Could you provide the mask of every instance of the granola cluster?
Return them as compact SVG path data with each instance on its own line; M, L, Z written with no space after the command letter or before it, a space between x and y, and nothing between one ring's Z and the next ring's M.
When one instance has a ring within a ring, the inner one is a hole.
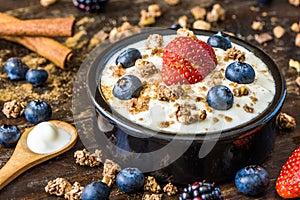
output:
M169 183L165 185L163 189L164 192L167 193L168 196L171 196L177 194L178 190L176 186L171 183Z
M136 60L135 65L139 70L142 77L149 77L153 75L154 74L158 73L159 70L156 67L152 62L141 59L137 59L139 60Z
M27 105L27 103L25 102L19 102L15 100L14 100L4 103L2 111L7 118L17 118L21 116L24 112Z
M113 161L109 159L106 159L104 165L103 171L102 173L103 177L102 182L106 183L110 187L115 180L117 174L121 171L121 167L116 163Z
M142 9L140 13L141 15L139 23L139 25L143 27L143 26L147 26L155 23L156 21L156 17L160 17L162 14L160 8L158 4L152 4L148 6L148 10Z
M194 123L200 121L205 120L207 116L206 110L199 111L198 112L195 104L184 104L180 106L179 106L177 111L176 113L176 117L179 122L186 125Z
M295 118L291 116L286 113L281 112L278 116L277 115L276 122L277 126L281 129L291 129L296 127L296 120Z
M236 60L240 62L246 61L245 60L245 52L243 52L239 50L234 47L231 48L226 50L224 57L224 61L228 61L230 59Z
M153 193L160 193L161 189L161 186L158 184L153 176L147 176L145 179L144 189L145 191L149 191Z
M75 162L80 165L83 166L88 166L92 167L99 166L101 164L102 160L101 161L102 154L101 150L96 150L93 154L89 152L85 149L81 150L77 150L74 154Z
M163 196L163 194L153 194L145 193L142 198L142 200L161 200Z

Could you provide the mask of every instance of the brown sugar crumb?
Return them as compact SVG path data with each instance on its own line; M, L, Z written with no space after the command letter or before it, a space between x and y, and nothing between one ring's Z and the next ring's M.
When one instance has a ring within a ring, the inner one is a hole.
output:
M273 32L274 36L279 39L280 38L285 34L285 29L281 26L276 26L275 28L274 26Z
M195 20L202 19L202 21L205 17L207 12L206 12L205 8L204 8L200 6L196 6L194 7L189 11L191 12L195 19Z
M149 191L153 193L159 193L161 190L161 188L159 184L158 184L153 176L148 176L145 178L144 189L145 191Z
M226 13L224 8L219 4L214 4L212 9L211 11L207 13L206 20L209 22L216 22L220 20L225 20L225 15Z
M148 110L149 108L150 97L147 97L141 96L138 98L133 98L129 100L128 105L128 111L133 114L134 114L144 111Z
M154 74L158 73L158 69L156 67L152 62L141 59L138 59L137 61L136 59L135 66L138 68L140 73L142 77L149 77Z
M246 104L243 106L243 108L244 110L249 113L253 113L254 112L254 108L251 107Z
M2 111L4 115L8 118L17 118L21 116L24 112L27 105L27 103L25 102L19 102L15 100L14 100L4 103Z
M114 66L112 66L113 74L112 74L115 78L119 78L126 74L126 70L123 68L121 64Z
M63 178L57 178L54 180L50 180L45 188L46 193L48 193L52 195L61 196L68 192L72 189L72 185L67 179Z
M180 0L165 0L166 3L171 6L175 6L179 4L180 2Z
M158 34L152 34L150 35L149 35L146 41L146 48L149 49L159 48L163 48L163 36Z
M161 200L163 196L163 194L151 194L145 193L142 198L142 200Z
M121 39L131 35L135 33L137 33L141 31L139 27L137 26L132 26L129 22L125 22L119 27L115 27L110 31L109 35L109 39L112 43L117 41Z
M210 23L203 20L196 20L193 24L193 28L196 29L209 30L211 29L211 25Z
M111 160L107 159L106 158L104 165L102 174L103 176L102 182L106 183L109 186L111 186L114 181L117 174L121 171L121 167L118 164Z
M228 116L226 116L224 117L227 122L231 122L232 120L232 118Z
M245 86L240 86L242 87L234 88L233 91L234 96L239 97L243 96L247 96L249 93L249 89Z
M281 114L280 112L276 118L276 124L278 128L283 129L291 129L296 127L296 120L295 118L291 116L286 113L281 112Z
M243 52L239 50L234 47L231 48L226 50L224 57L224 61L228 61L229 59L238 60L240 62L244 62L245 60L245 52Z
M79 184L81 183L75 182L73 185L71 190L65 193L64 198L70 200L80 200L82 195L82 190L83 192L84 187Z
M164 192L167 193L168 196L171 196L177 194L178 190L176 186L175 186L171 183L169 183L165 185L163 189Z
M254 31L255 30L261 31L263 28L263 23L259 21L253 21L251 27Z
M160 85L158 88L158 99L162 101L173 102L177 99L179 98L173 93L173 91L171 89L164 85Z
M300 0L289 0L289 3L294 6L298 7L300 4Z
M82 166L88 166L92 167L99 166L101 164L102 160L101 161L102 153L100 150L96 150L94 154L92 154L85 149L82 150L78 150L74 152L75 163L76 163Z

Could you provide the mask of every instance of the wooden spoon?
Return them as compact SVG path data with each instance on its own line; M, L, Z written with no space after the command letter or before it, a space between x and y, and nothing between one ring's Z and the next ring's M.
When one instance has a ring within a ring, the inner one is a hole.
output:
M62 148L52 153L46 154L40 154L32 152L27 145L27 137L30 132L34 127L25 130L25 131L21 136L10 159L8 161L0 170L0 190L13 180L18 176L24 172L32 167L57 156L67 151L72 148L75 144L78 136L77 130L70 124L62 121L54 120L49 121L53 123L58 127L62 129L71 135L70 142Z

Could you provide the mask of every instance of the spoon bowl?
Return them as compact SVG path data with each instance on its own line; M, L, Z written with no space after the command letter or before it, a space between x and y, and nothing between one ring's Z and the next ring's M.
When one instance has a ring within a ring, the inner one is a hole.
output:
M41 154L35 153L31 151L27 144L27 138L29 134L34 127L29 128L24 131L19 140L11 157L8 161L0 170L0 190L17 177L24 172L32 167L57 156L69 150L75 145L78 135L76 128L70 124L66 122L55 120L48 121L51 122L57 126L57 128L60 128L67 132L71 137L69 142L62 148L58 150L51 153L45 154Z

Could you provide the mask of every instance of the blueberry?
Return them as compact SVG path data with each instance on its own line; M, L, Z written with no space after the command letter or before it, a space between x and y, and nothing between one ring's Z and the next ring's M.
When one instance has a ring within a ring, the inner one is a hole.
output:
M230 64L229 64L226 69L225 72L225 76L228 80L241 84L248 84L253 82L255 78L255 72L251 65L247 64L249 63L239 62L234 62Z
M212 87L208 92L206 99L209 106L217 110L227 110L231 108L233 104L233 95L229 88L223 85L219 85Z
M172 25L171 25L170 29L176 30L181 28L183 27L179 24L174 24Z
M139 50L134 48L128 48L119 55L116 60L116 65L121 64L123 68L128 68L134 66L136 60L142 58L142 56Z
M129 193L138 191L144 184L144 176L142 172L139 169L135 168L123 168L118 174L116 180L116 182L119 188L126 193Z
M207 43L211 46L216 48L220 48L224 50L226 50L232 47L231 42L229 39L229 37L224 35L220 32L217 32L219 33L213 35L208 38Z
M14 80L20 80L25 79L25 75L28 69L28 67L22 62L20 58L14 57L7 60L4 66L4 68L9 78L9 79Z
M118 80L113 89L113 95L117 98L121 100L128 100L134 97L138 97L143 87L142 83L139 78L133 75L126 75L124 76Z
M46 70L40 69L29 69L26 74L26 79L27 81L35 86L40 86L44 85L46 81L48 78L48 72Z
M270 181L268 172L263 168L257 165L251 165L241 169L236 173L235 180L235 184L238 190L247 195L249 195L253 196L261 194L266 191L267 187L268 189L269 183Z
M16 126L12 125L4 124L1 126L0 127L0 144L4 146L5 147L11 147L15 146L19 139L21 134L20 135L20 131Z
M105 183L101 182L98 182L96 181L89 184L83 189L82 194L82 200L108 200L110 191L110 189Z
M33 124L37 124L41 122L49 120L51 118L52 112L51 106L46 102L42 100L33 100L27 105L24 112L26 120L31 123Z

